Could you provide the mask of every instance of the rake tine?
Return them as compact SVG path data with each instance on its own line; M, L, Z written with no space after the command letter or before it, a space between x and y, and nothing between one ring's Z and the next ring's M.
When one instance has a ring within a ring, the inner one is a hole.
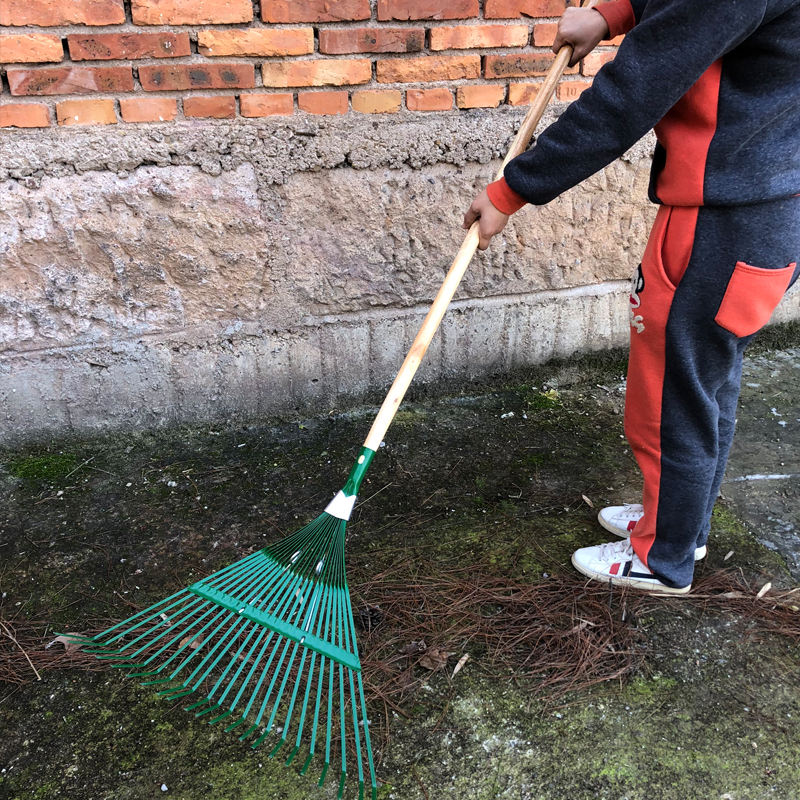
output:
M283 728L282 739L282 743L285 741L290 731L291 721L299 690L304 674L308 651L304 649L300 665L296 676L292 694ZM283 683L288 679L289 674L288 669ZM278 747L269 756L274 757ZM277 710L277 701L273 714L273 718Z
M210 702L210 698L207 697L183 709L185 711L192 711L197 708Z
M209 725L213 725L218 722L226 718L234 713L233 710L228 710L222 714L210 720L209 721Z
M266 629L262 628L246 657L242 661L239 667L233 677L229 682L220 700L223 701L235 684L259 643L266 634ZM245 681L231 706L231 711L234 710L248 681ZM258 661L257 659L251 671L254 670Z
M198 598L182 609L181 613L188 612L184 615L174 622L169 624L166 629L154 639L130 655L124 658L133 658L162 638L167 635L204 606L211 605ZM154 616L160 620L147 631L141 634L133 640L120 648L117 652L120 653L136 644L143 639L154 633L160 626L164 624L164 620L158 614ZM156 654L157 655L170 646L171 642ZM191 610L197 606L196 612ZM213 610L209 609L209 613Z
M220 651L211 664L196 681L195 688L202 684L222 659L227 651L233 648L234 644L247 629L246 620L236 619L228 630L211 649L200 664L194 669L187 679L189 683L202 668L205 663L210 660L217 651ZM229 643L225 642L230 639Z
M306 688L302 709L301 716L298 726L297 736L294 749L287 760L286 765L290 765L293 760L299 752L302 739L302 735L304 727L314 672L315 662L317 657L317 653L312 651Z
M297 654L299 645L295 644L289 663L284 672L284 676L273 707L267 726L267 733L271 730L279 708L279 704L291 673L291 669ZM284 726L284 735L287 732ZM305 654L302 661L305 662Z
M320 670L314 714L310 751L309 755L300 773L301 775L305 774L315 754L316 736L317 736L319 712L323 687L325 667L325 656L320 656Z
M244 711L243 716L247 716L268 674L277 653L277 642L276 645L269 657L268 661L262 672L260 677ZM288 641L284 649L285 650L288 646ZM257 663L255 663L254 670L257 665Z
M214 638L221 629L232 621L234 621L234 628L241 620L232 615L223 611L199 631L195 635L191 640L185 643L181 649L189 647L192 651L177 668L172 672L171 677L177 676L190 661L201 652L204 647ZM189 683L195 675L212 655L222 642L218 642L205 656L200 663L184 682ZM196 647L192 648L193 643L221 616L222 620L213 631L206 636ZM174 655L178 655L179 651ZM225 637L221 640L224 641Z
M370 724L367 714L367 708L364 693L362 675L358 672L357 680L364 724L364 731L365 743L368 756L368 761L372 790L372 800L377 800L377 780L372 753L370 734L369 730Z
M198 619L191 624L188 629L179 630L174 636L155 653L145 660L144 664L147 665L168 649L185 634L201 622L214 611L214 606L209 603L203 603L201 607L208 606L208 610ZM133 654L134 656L151 647L165 636L166 636L178 625L177 624L156 637ZM160 672L175 658L185 649L189 646L189 641L179 646L178 650L157 668L156 672Z
M100 634L96 638L104 637L116 630L124 625L128 625L135 620L144 615L153 612L152 616L134 626L128 628L122 633L108 640L104 646L107 647L119 638L134 630L154 618L159 617L161 613L166 613L166 611L179 604L183 600L178 600L160 611L154 611L178 596L188 595L188 591L184 589L174 594L155 605L149 607L129 618L113 626Z
M320 788L323 784L330 765L330 759L333 715L332 711L333 703L334 677L334 662L330 659L329 670L328 701L326 731L326 755L322 773L319 783Z
M246 718L243 716L236 722L229 726L225 728L225 732L229 732L233 730L240 725L246 721Z
M207 714L220 708L222 706L218 703L200 712L194 715L199 718Z
M286 640L280 658L269 685L261 706L255 720L257 726L260 723L279 675L290 646L292 644L291 640ZM298 646L295 643L294 652L295 654Z
M259 625L251 624L249 632L237 651L231 657L227 665L223 671L209 694L210 697L214 695L236 662L240 657L242 652L259 629ZM225 697L235 681L245 662L243 660L238 672L234 675L220 699L220 702L224 701ZM246 625L243 631L247 629Z
M243 741L247 738L256 730L258 726L254 723L246 732L239 737L239 741Z
M275 634L271 630L267 637L244 682L240 688L234 701L231 707L235 709L251 679L255 673L260 662L270 642ZM251 698L242 715L244 721L248 713L256 694L260 687L260 683L264 678L263 673L262 676L251 697ZM231 728L225 730L231 730Z

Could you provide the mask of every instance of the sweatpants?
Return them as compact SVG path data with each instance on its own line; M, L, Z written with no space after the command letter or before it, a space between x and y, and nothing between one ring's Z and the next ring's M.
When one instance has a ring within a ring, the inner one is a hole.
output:
M679 207L661 206L631 290L631 343L625 414L625 432L644 477L643 515L630 537L636 554L663 583L679 589L692 583L695 549L707 543L712 510L719 491L733 438L744 351L756 332L766 324L778 303L800 274L800 197L756 205L717 207Z

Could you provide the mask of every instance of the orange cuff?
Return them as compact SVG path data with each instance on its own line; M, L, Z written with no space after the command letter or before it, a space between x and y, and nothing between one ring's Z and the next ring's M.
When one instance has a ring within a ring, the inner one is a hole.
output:
M631 4L630 0L612 0L594 7L605 19L609 28L609 40L628 33L635 27L636 23L635 13Z
M487 193L490 200L497 210L507 215L512 215L528 203L524 198L508 186L504 177L503 177L487 186Z

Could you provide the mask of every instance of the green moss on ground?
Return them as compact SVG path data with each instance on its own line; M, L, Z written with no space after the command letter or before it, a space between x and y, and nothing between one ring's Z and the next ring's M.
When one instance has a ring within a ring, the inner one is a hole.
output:
M43 455L29 455L13 458L6 463L6 469L11 476L18 478L37 480L47 480L51 481L68 476L76 467L77 460L74 454L60 452Z

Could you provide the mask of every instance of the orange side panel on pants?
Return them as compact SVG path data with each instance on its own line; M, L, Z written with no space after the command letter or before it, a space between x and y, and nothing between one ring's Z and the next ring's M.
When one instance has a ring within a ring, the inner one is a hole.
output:
M666 329L675 289L685 271L690 259L699 209L661 206L649 238L637 284L635 278L631 299L631 344L626 396L625 423L626 435L644 477L644 515L632 533L631 540L634 550L644 563L655 538L661 474L661 417L665 361Z
M666 163L657 181L656 192L662 203L669 204L677 202L701 206L704 202L705 172L709 148L717 128L719 99L722 74L722 59L713 64L655 127L657 138L666 150Z

